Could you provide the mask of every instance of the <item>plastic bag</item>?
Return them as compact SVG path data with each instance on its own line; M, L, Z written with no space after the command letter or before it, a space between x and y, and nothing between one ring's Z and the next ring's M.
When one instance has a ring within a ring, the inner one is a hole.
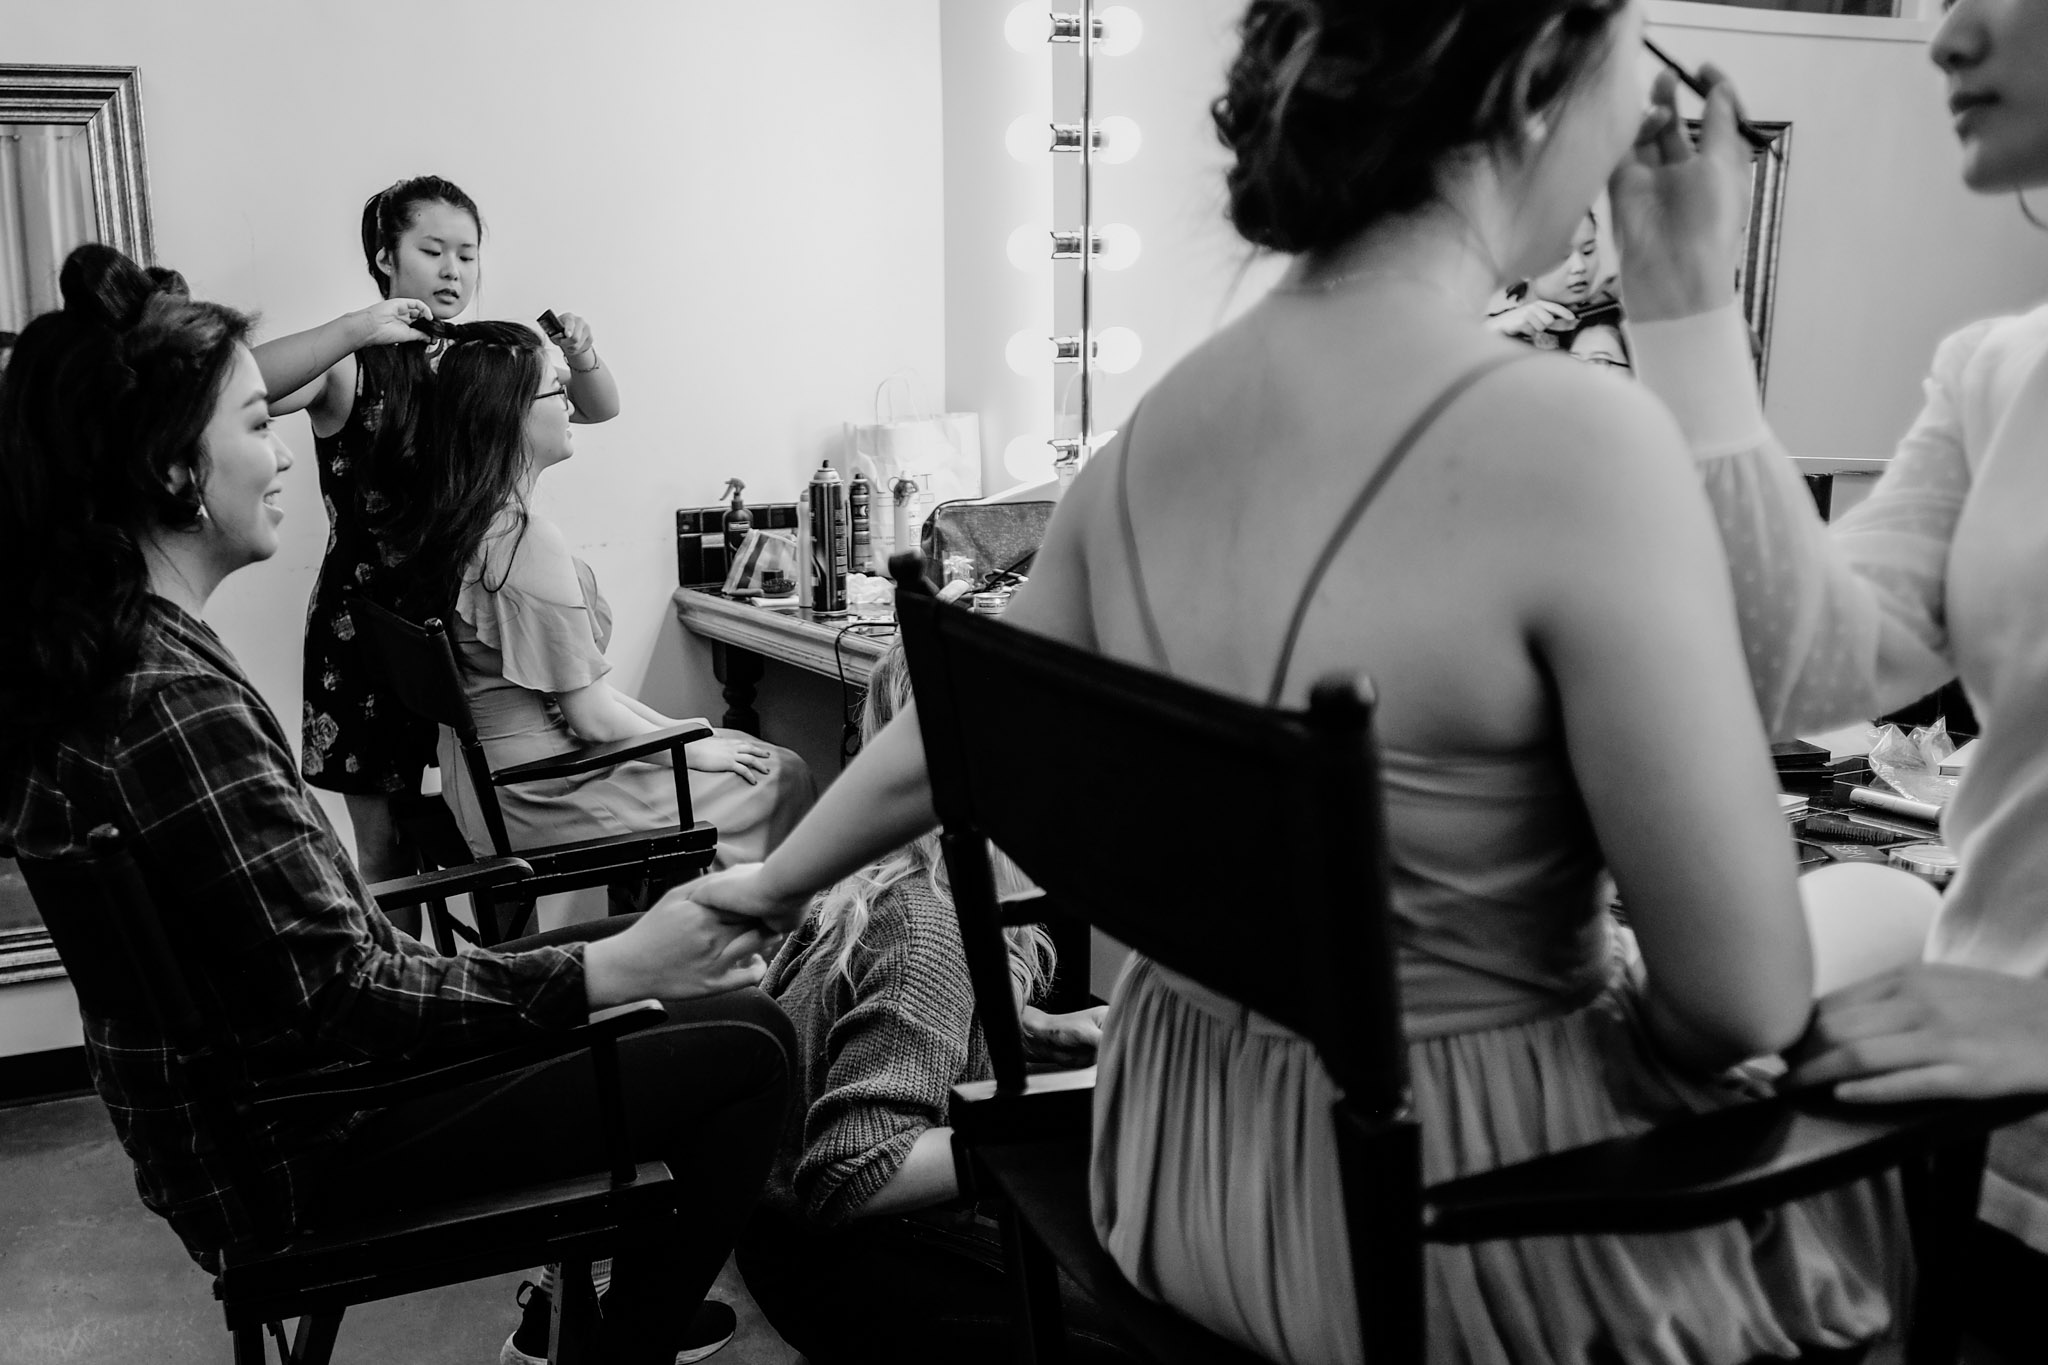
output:
M750 530L741 544L722 587L723 594L729 597L759 597L764 599L795 598L797 554L793 532Z
M1930 726L1917 728L1907 735L1894 725L1885 726L1868 754L1873 775L1903 797L1943 807L1954 794L1960 778L1940 773L1941 763L1956 749L1941 719Z

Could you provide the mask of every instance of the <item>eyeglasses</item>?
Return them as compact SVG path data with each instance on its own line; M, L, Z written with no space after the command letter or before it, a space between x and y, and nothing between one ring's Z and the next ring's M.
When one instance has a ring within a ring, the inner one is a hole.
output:
M572 413L575 408L574 400L569 394L565 386L558 386L552 389L544 391L536 396L533 401L538 402L551 398L559 397L563 399L565 405Z

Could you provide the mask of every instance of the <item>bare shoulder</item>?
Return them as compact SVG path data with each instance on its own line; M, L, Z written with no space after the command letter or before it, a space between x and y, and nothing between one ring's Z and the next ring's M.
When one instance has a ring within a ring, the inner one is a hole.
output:
M1626 509L1674 498L1698 501L1701 496L1682 435L1670 413L1647 388L1600 368L1560 358L1512 365L1482 381L1462 419L1468 433L1483 424L1495 426L1498 437L1461 443L1487 465L1488 484L1534 516L1549 511L1583 524L1587 512L1602 508Z

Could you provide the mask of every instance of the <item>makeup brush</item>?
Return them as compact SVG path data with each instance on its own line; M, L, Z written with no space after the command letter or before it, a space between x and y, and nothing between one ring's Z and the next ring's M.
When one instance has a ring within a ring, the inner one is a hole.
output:
M1703 100L1709 96L1709 87L1645 35L1643 42L1648 51L1675 74L1679 81ZM1737 121L1738 132L1755 148L1778 156L1776 140L1739 115Z

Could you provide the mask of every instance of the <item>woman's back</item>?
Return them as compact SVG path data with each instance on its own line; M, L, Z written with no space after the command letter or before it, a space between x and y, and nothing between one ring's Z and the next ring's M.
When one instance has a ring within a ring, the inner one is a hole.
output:
M1624 965L1599 888L1610 855L1648 904L1660 966L1685 958L1713 982L1756 967L1750 952L1685 927L1701 889L1667 905L1685 828L1632 829L1630 810L1646 806L1641 737L1741 676L1724 584L1676 581L1721 573L1704 510L1658 410L1628 385L1490 339L1429 287L1375 282L1343 294L1284 287L1194 354L1148 395L1121 442L1077 483L1059 527L1083 573L1056 573L1024 617L1072 608L1103 651L1251 698L1299 706L1316 677L1364 670L1375 682L1406 1020L1430 1180L1640 1129L1662 1114L1720 1104L1736 1092L1662 1061L1641 976ZM1139 958L1120 983L1101 1060L1095 1176L1098 1231L1135 1283L1284 1360L1345 1361L1356 1342L1328 1122L1330 1084L1302 1040ZM1739 1227L1679 1239L1579 1239L1577 1257L1516 1247L1438 1252L1431 1260L1433 1358L1522 1358L1534 1340L1552 1337L1560 1360L1607 1342L1631 1359L1738 1361L1803 1342L1865 1339L1888 1320L1883 1201L1861 1192L1787 1212L1792 1260L1753 1251ZM1741 823L1776 821L1766 789L1740 763L1707 777L1755 803ZM1273 1114L1302 1115L1297 1142L1270 1142ZM1669 592L1689 626L1654 623L1659 594ZM1612 722L1636 743L1608 742L1601 714L1620 705ZM1541 1325L1556 1303L1575 1305L1558 1333ZM1683 658L1688 628L1701 634L1701 658ZM1223 1204L1189 1192L1231 1189Z

